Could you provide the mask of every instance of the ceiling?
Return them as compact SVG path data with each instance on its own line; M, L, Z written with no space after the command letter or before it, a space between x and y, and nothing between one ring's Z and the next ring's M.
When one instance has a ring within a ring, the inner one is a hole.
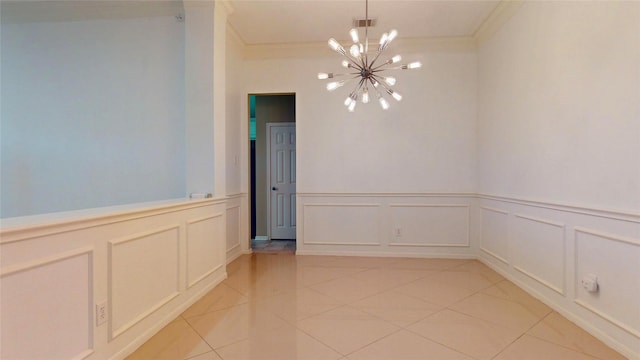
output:
M277 1L264 0L232 0L231 4L233 11L229 18L229 24L247 45L306 43L311 42L325 42L332 37L341 40L349 38L348 32L353 26L353 19L365 19L366 2L362 0L284 0ZM383 33L393 29L397 29L399 38L432 38L473 36L498 5L501 0L448 0L442 1L420 0L370 0L368 6L370 19L377 19L376 27L368 29L370 38L377 38ZM364 29L360 29L360 36L364 38Z

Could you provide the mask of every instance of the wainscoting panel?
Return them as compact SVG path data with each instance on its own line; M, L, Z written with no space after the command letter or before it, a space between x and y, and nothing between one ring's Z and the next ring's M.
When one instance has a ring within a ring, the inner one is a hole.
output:
M492 195L478 195L479 216L480 248L478 255L480 260L581 327L630 359L640 360L640 213L607 209L590 208L569 204L562 204ZM591 293L583 288L581 281L588 274L596 275L599 286L599 292ZM505 249L505 243L508 256L503 260L497 260L496 253ZM499 242L492 242L493 239L506 239ZM506 233L506 238L496 235Z
M179 240L180 226L172 225L121 239L110 241L109 246L109 296L111 307L111 337L114 338L121 334L174 298L179 295Z
M513 265L515 269L525 274L560 294L565 294L565 247L564 224L522 215L516 214L514 221Z
M488 207L480 207L480 249L484 252L501 261L506 264L509 261L508 224L509 217L506 211Z
M1 279L2 283L0 317L2 359L81 359L91 354L93 350L93 251L88 248L56 255L52 257L2 269Z
M180 199L113 207L1 220L0 233L0 346L2 359L72 359L76 360L123 359L173 320L226 277L225 260L225 209L241 203L241 194L233 198L234 204L227 204L227 198L190 200ZM219 270L187 289L187 225L189 221L197 239L207 238L214 242ZM107 303L108 320L100 325L95 320L96 304ZM221 221L214 231L206 225L212 216Z
M226 264L226 251L220 247L220 240L225 238L225 231L226 225L223 213L220 213L187 221L187 287L191 287ZM223 258L220 254L224 254Z
M640 345L640 239L629 238L578 227L575 231L575 246L576 268L575 277L576 295L575 302L580 305L597 314L637 337ZM597 293L589 293L581 285L581 279L588 274L596 275L600 288Z
M304 207L304 245L380 245L380 204L346 204L336 203L330 204L306 203Z
M470 222L468 205L448 204L390 204L392 230L390 246L426 246L449 247L468 247L470 243Z
M226 210L226 253L227 261L237 258L241 254L240 235L240 204L232 207L228 207Z

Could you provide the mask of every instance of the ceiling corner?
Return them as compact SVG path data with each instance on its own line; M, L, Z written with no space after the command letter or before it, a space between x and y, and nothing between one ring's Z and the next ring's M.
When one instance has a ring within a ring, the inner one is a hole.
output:
M479 46L487 40L509 20L520 8L523 4L525 0L502 0L499 4L473 35L474 38L478 46Z

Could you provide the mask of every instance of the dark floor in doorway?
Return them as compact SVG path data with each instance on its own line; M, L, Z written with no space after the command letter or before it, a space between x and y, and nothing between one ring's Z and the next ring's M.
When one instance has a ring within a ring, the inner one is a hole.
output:
M258 241L251 239L251 246L253 253L295 253L296 249L296 243L295 239L291 240L258 240Z

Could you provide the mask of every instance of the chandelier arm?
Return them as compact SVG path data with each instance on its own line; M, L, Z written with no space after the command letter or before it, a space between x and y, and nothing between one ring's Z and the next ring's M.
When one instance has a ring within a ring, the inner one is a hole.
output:
M343 55L353 65L359 70L361 71L362 70L364 65L359 63L357 59L354 58L349 55L345 54L346 55Z
M389 67L382 69L383 66L390 65L386 62L384 63L383 63L374 68L371 69L372 72L377 71L392 70L401 69L401 65L400 67Z
M353 75L356 77L360 75L360 72L355 72L351 73L345 73L333 74L333 78L338 77L344 76ZM330 77L329 79L331 79Z
M374 80L370 78L369 79L369 80L372 86L371 87L377 95L378 99L380 97L382 97L381 93L380 93L375 84L380 82L377 82L377 79L375 83Z
M384 48L381 49L377 51L375 56L373 60L371 61L370 65L372 68L375 62L376 62L378 58L382 53L384 50ZM382 66L385 64L381 65Z
M392 89L384 83L386 82L380 81L380 80L377 75L372 75L378 84L380 84L385 90L393 92L393 89Z
M358 84L354 87L353 91L349 94L349 98L353 99L352 100L352 101L356 101L358 96L357 96L360 89L362 85L362 79L361 79Z

